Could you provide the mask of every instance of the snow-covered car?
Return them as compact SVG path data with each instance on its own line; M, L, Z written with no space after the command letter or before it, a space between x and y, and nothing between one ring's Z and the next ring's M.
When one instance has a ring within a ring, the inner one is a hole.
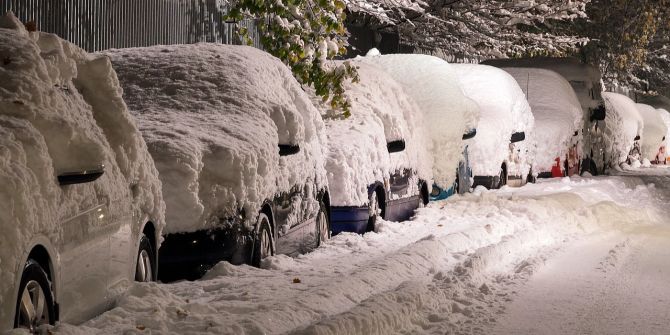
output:
M275 254L295 255L315 248L330 236L329 219L329 199L324 161L325 140L324 125L319 113L286 66L267 53L251 47L210 44L195 44L112 50L108 51L124 90L124 97L140 128L158 168L167 207L165 235L160 255L159 280L197 277L217 262L225 260L235 264L249 263L258 266L265 257Z
M378 216L390 221L404 221L410 218L417 207L427 204L429 200L429 186L432 179L432 168L423 130L423 119L419 107L389 75L372 64L359 61L349 61L358 68L359 82L346 85L345 93L351 103L351 116L345 119L334 117L328 106L319 102L320 98L314 96L315 105L321 109L325 117L328 153L326 161L331 198L331 223L333 233L346 232L362 233L373 230Z
M374 48L362 61L376 64L385 71L402 86L407 93L418 105L422 112L432 161L434 182L431 192L431 200L443 199L454 193L463 194L470 189L471 177L467 159L468 144L477 132L477 123L479 119L479 108L473 100L465 96L452 65L441 59L433 56L414 54L401 54L381 55Z
M607 110L607 116L605 121L607 125L605 134L608 150L611 156L611 162L617 166L624 163L630 164L634 161L640 161L641 157L641 151L640 142L644 126L642 118L634 101L625 95L609 92L604 92L603 96Z
M76 324L100 314L110 307L134 280L149 281L155 278L160 235L164 224L164 206L157 171L145 144L121 97L119 84L108 59L91 55L54 35L27 31L11 13L0 17L0 162L0 269L0 334L17 327L33 332L41 325L59 321Z
M534 117L533 144L530 151L533 158L532 169L534 174L541 178L569 176L579 173L581 149L582 108L574 91L564 77L554 71L532 68L502 68L514 77L524 92Z
M574 58L535 57L536 58L503 59L488 60L481 63L499 67L540 68L554 71L564 77L569 83L577 97L582 109L582 145L582 160L579 164L581 168L580 173L588 172L592 175L604 173L605 169L612 164L609 154L606 150L605 129L606 110L602 96L602 77L600 72L597 68L584 63Z
M668 131L665 137L665 142L663 146L663 152L659 151L659 153L656 160L658 164L662 163L666 165L670 165L670 151L667 146L670 146L670 112L663 108L658 108L659 111L662 119L663 119Z
M663 117L660 114L665 112L646 104L637 104L638 110L643 120L644 126L641 141L641 160L643 165L650 164L645 162L657 161L659 156L665 156L665 147L666 137L668 133L668 128Z
M525 138L531 134L534 123L534 118L529 105L523 92L513 77L505 71L491 66L468 64L454 64L463 92L477 103L480 109L480 118L477 128L477 135L469 146L469 158L474 181L473 186L481 185L490 189L500 188L505 185L518 186L525 184L529 176L532 157L528 157L528 147Z

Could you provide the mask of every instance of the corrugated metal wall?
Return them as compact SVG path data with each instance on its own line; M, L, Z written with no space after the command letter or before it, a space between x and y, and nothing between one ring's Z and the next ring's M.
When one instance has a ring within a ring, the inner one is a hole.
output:
M244 21L237 23L225 22L224 16L227 10L224 0L0 0L0 14L11 10L23 22L35 21L38 30L53 33L80 46L88 51L96 51L113 48L139 47L161 44L184 44L200 42L215 42L229 44L241 44L240 38L235 33L237 25L246 27L255 46L261 48L259 34L254 21Z

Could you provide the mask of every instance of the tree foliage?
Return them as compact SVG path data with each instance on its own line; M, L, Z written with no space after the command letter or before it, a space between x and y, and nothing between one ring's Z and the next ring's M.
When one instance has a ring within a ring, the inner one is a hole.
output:
M357 80L356 69L347 62L337 65L329 60L346 53L347 35L343 22L345 5L341 0L238 0L228 14L231 19L240 20L246 17L257 18L262 37L261 42L267 51L277 57L290 67L294 75L300 83L311 86L317 94L334 109L342 110L345 117L350 114L350 104L344 93L345 80ZM243 30L239 32L245 37L247 32Z

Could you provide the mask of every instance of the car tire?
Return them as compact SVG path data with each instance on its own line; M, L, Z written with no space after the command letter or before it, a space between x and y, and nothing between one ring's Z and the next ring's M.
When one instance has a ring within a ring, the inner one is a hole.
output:
M252 265L256 267L260 267L262 260L270 256L274 255L274 241L272 235L272 231L270 227L270 221L268 217L265 213L259 213L258 220L258 229L254 244L252 258Z
M375 231L376 227L377 217L383 217L383 204L379 193L375 190L371 195L369 201L369 217L368 221L367 232Z
M319 203L320 208L316 218L317 232L317 247L321 246L325 242L331 238L331 233L330 220L326 209L326 205L322 202Z
M31 259L26 264L23 271L19 288L15 313L15 318L14 327L19 328L28 329L30 333L36 333L38 327L48 324L55 325L55 308L51 284L45 271L37 262Z
M507 185L507 170L504 164L501 167L500 171L498 189L502 188L503 186Z
M150 282L155 280L155 255L151 241L144 233L140 239L137 257L136 262L136 266L135 281L140 282Z

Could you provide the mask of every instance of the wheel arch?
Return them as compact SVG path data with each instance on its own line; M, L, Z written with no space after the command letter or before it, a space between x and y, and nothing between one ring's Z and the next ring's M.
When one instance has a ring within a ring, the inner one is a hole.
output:
M379 181L376 181L368 187L368 198L370 198L371 197L373 193L375 193L380 197L381 201L379 205L382 209L382 213L386 213L387 202L386 193L386 188L385 188L383 183Z

